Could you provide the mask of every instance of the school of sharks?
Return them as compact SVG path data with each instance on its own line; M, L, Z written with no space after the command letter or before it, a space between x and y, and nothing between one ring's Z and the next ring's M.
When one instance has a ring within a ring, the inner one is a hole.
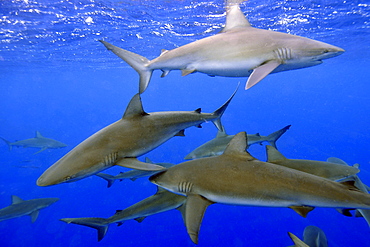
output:
M226 22L224 28L217 34L179 47L172 50L162 50L161 55L152 60L101 40L105 48L122 59L138 73L139 78L137 94L133 95L121 119L96 132L71 150L42 173L36 182L38 186L50 186L73 182L95 175L107 181L110 188L116 180L130 179L134 180L141 177L148 177L149 181L157 186L157 193L123 210L119 210L109 218L90 217L76 218L61 218L63 222L87 226L97 230L99 242L104 238L111 224L121 224L128 220L142 221L148 216L176 209L180 212L189 238L195 244L208 239L202 239L200 230L204 214L209 206L215 203L245 206L288 207L304 218L316 207L333 208L345 216L360 215L370 224L370 202L369 187L362 183L357 174L360 172L358 164L351 166L339 159L331 157L326 161L295 159L287 158L278 151L276 143L292 126L288 125L266 136L242 132L228 135L221 121L222 117L238 90L230 92L231 96L217 109L210 113L203 113L200 108L193 111L177 111L145 112L141 96L150 85L153 70L161 70L163 78L172 70L180 70L183 77L198 72L213 76L246 78L245 91L259 83L263 86L263 79L271 73L310 67L321 64L322 60L335 57L343 53L343 49L326 43L294 35L256 28L252 27L239 6L243 0L226 2ZM218 131L214 138L200 146L184 157L187 161L176 165L168 163L154 163L148 158L143 162L137 159L175 136L185 136L185 129L194 126L199 128L206 122L212 122ZM58 201L58 198L47 198L23 200L17 196L13 196L11 205L0 210L0 221L25 215L30 215L33 223L37 219L39 210L47 207ZM64 148L66 144L43 136L37 131L35 138L14 142L1 138L9 147L18 146L40 148L36 153L53 148ZM303 241L290 232L289 235L296 246L327 246L326 236L317 226L306 226ZM266 143L267 162L255 158L247 151L249 145ZM113 166L118 166L133 169L114 176L101 172Z

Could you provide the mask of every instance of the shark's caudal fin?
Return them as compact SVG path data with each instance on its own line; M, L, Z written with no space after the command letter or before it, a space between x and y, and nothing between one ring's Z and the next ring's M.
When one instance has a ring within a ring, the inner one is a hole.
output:
M215 125L219 131L225 132L224 128L221 122L221 118L226 109L236 93L239 87L239 82L237 87L231 96L222 106L212 113L214 115L218 117L212 121Z
M8 144L9 150L12 150L12 147L11 142L10 142L5 139L1 137L0 138L1 139L5 142L6 142L7 146Z
M281 129L275 132L274 132L267 136L267 140L270 144L272 146L275 148L277 148L276 146L276 142L291 126L292 125L288 125Z
M94 217L90 217L92 218L65 218L59 219L69 224L71 223L81 225L90 227L96 229L98 232L98 241L101 241L104 237L108 229L109 225L109 224L106 219L102 218Z
M140 94L144 92L148 85L152 75L153 70L150 70L145 66L151 61L146 58L140 55L134 53L115 46L109 43L102 40L98 40L102 43L103 43L106 48L111 51L115 54L122 59L138 72L140 77L139 86L139 92Z
M115 178L115 177L109 174L102 173L99 173L95 174L95 175L102 178L108 182L107 187L110 188L112 186L116 179Z

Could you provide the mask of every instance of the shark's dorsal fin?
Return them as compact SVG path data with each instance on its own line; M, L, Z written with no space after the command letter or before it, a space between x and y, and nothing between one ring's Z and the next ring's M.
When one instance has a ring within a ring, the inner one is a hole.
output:
M334 157L329 157L327 160L327 162L331 163L335 163L336 164L348 166L348 164L344 161L341 159Z
M216 137L217 138L222 138L228 136L225 131L222 131L218 130Z
M12 195L12 204L17 204L23 202L24 200L19 197L15 195Z
M145 160L146 163L150 163L155 164L149 159L151 158L146 157Z
M223 154L230 155L228 154L234 155L238 155L242 154L243 156L247 156L247 159L250 160L254 160L255 158L249 154L246 150L247 146L247 136L246 132L240 132L234 136L229 143L226 148Z
M272 162L280 160L284 160L287 158L281 154L276 148L270 145L266 145L267 161L268 162Z
M225 27L221 30L220 34L226 32L235 28L246 28L251 27L251 25L241 10L238 3L230 3L227 7L226 20Z
M306 218L307 214L313 210L314 208L315 207L307 206L290 206L289 208L293 209L294 211L303 217Z
M35 137L38 138L43 138L42 134L38 131L36 131L36 133Z
M187 230L188 233L192 241L196 244L198 243L198 235L200 228L200 227L205 211L209 205L213 204L215 202L212 202L198 194L188 194L187 197L185 204L185 223Z
M196 108L198 109L195 110L193 111L200 114L201 112L201 108Z
M149 115L143 109L142 103L141 99L140 94L135 94L131 100L130 101L122 118L124 118L136 116L140 116Z

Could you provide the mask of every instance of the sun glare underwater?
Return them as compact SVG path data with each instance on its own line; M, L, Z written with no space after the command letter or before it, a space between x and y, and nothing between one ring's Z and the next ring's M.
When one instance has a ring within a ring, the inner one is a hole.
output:
M0 246L197 246L252 246L294 246L290 232L310 246L369 246L370 202L370 157L369 153L370 93L370 1L252 0L228 3L224 1L154 0L101 1L95 0L5 0L0 2L0 127L1 164L0 169ZM247 132L248 142L247 154L245 136ZM266 173L261 173L261 167L266 167Z

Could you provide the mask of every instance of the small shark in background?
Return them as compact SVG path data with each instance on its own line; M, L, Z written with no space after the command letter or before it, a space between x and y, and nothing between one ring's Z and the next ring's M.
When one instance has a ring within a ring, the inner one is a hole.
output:
M164 167L139 161L136 157L143 155L154 149L174 136L184 136L184 130L189 127L194 126L200 127L201 124L208 121L212 121L219 130L224 130L220 119L238 89L236 89L230 98L218 109L212 113L202 113L200 108L193 111L171 111L146 113L143 109L141 98L139 94L134 95L128 105L123 117L118 121L102 129L91 136L78 145L45 171L37 180L37 185L42 186L46 186L53 185L65 182L72 182L98 173L115 165L142 170L155 171L165 169Z
M294 246L299 247L328 247L328 242L325 234L320 228L310 225L312 226L308 226L304 229L303 236L303 241L293 234L289 232L288 233L289 235L292 239L295 244Z
M219 155L223 153L227 145L234 136L235 135L227 135L226 132L218 131L216 138L213 139L196 148L183 159L193 159L214 156ZM248 135L247 139L248 141L248 146L258 143L261 144L264 142L268 142L276 148L276 141L292 126L289 125L267 136L262 136L258 133L253 135Z
M45 208L58 201L60 199L58 198L46 198L26 200L23 200L17 196L13 195L12 198L12 203L10 206L0 209L0 221L2 221L26 215L30 215L33 224L36 220L39 214L39 210Z
M194 243L198 243L198 235L203 216L208 206L214 203L251 206L284 207L289 207L304 217L315 207L342 208L353 208L370 209L370 195L362 192L356 188L349 182L340 183L297 170L274 164L257 160L246 151L247 145L247 136L245 132L239 132L230 142L222 155L212 157L196 159L179 164L151 176L149 180L153 183L170 191L187 197L183 213L183 217L189 236Z
M280 153L277 149L270 145L266 145L267 162L287 167L309 173L318 176L332 180L339 180L358 173L360 170L356 167L345 165L341 163L338 164L338 158L334 164L334 162L309 160L299 159L288 159Z
M11 150L13 145L14 146L15 146L27 148L40 148L40 150L33 154L35 154L39 153L47 149L54 149L66 147L67 145L63 143L50 138L43 137L39 131L36 131L36 134L34 138L27 139L14 142L10 142L5 139L0 137L9 146L9 150Z
M151 60L134 53L115 46L105 41L100 40L107 49L111 51L126 62L138 72L140 78L139 83L139 93L143 93L149 84L152 74L154 70L163 70L162 77L166 76L171 70L181 70L183 76L196 72L200 72L213 76L236 77L249 77L246 86L246 90L256 84L269 74L289 70L299 69L321 64L323 59L331 58L341 54L345 51L338 47L321 42L306 38L289 34L255 28L252 27L239 7L239 3L230 3L227 4L226 21L226 25L220 33L179 47L172 50L163 50L159 57Z
M115 176L109 174L101 173L97 173L96 176L100 177L107 181L108 183L107 187L110 188L116 180L120 180L121 181L125 179L129 179L133 181L134 181L139 178L153 175L157 171L148 171L136 170L134 169L126 172L122 172ZM156 164L166 168L168 168L174 165L175 164L169 163L156 163ZM145 162L155 164L147 157L146 156Z
M89 218L64 218L60 220L69 224L70 223L82 225L94 228L98 231L98 241L102 240L106 233L110 224L117 223L120 225L125 221L134 219L139 222L143 221L145 217L167 211L180 208L184 204L186 197L168 191L158 187L157 193L123 210L117 210L116 214L106 219L106 218L91 217Z

